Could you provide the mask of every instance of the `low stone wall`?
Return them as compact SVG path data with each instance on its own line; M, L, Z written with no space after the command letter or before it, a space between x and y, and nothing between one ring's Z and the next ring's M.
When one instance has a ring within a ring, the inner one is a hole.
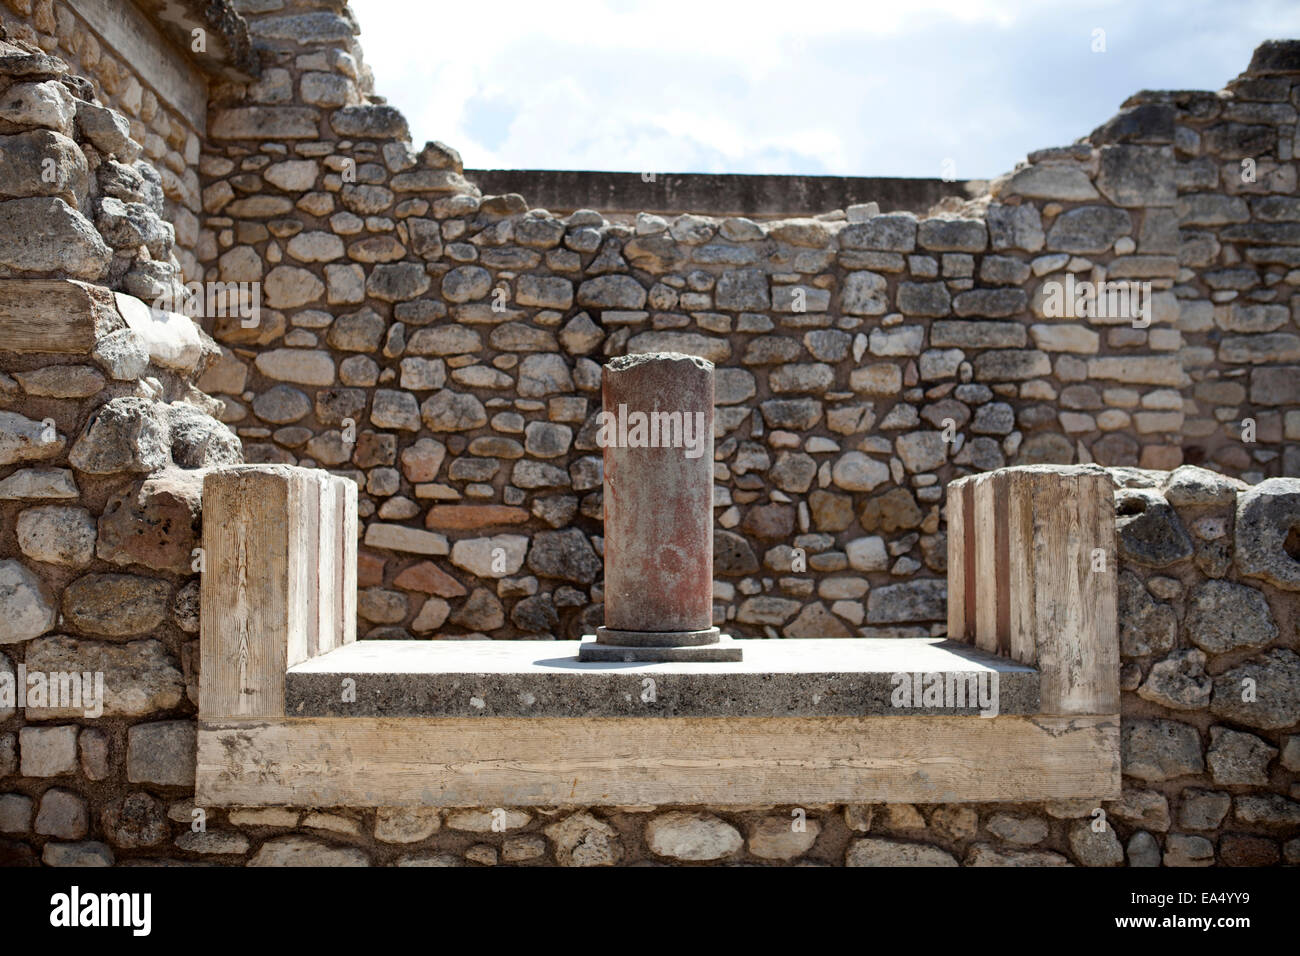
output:
M193 583L184 573L129 574L100 595L120 595L113 609L83 603L80 577L64 590L62 636L34 637L6 645L0 670L25 661L29 670L103 667L109 703L101 719L35 708L0 712L0 863L131 864L215 862L228 865L584 865L680 863L843 865L931 865L1238 866L1300 863L1300 668L1295 646L1300 610L1300 578L1293 539L1300 516L1300 481L1278 478L1252 487L1198 468L1168 473L1115 469L1119 567L1121 609L1123 797L1115 801L1078 800L1058 803L765 807L480 808L370 811L291 809L207 810L194 806ZM25 501L6 502L0 525L46 509L31 491ZM97 546L112 556L113 517L100 516ZM50 573L25 550L23 559L2 564ZM100 557L88 569L118 569Z

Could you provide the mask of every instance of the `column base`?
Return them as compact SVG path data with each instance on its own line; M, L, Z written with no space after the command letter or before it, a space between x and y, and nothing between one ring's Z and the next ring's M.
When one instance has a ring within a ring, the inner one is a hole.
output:
M742 648L728 635L722 635L718 629L712 628L719 635L713 642L688 645L669 646L655 645L629 645L601 642L601 634L592 639L591 635L585 636L579 648L578 658L579 662L685 662L689 661L706 662L737 662L742 660ZM637 634L645 632L615 632L614 634L630 633Z
M615 645L625 647L683 647L715 644L721 638L721 630L717 627L694 630L670 631L632 631L599 626L596 630L596 641L603 645Z

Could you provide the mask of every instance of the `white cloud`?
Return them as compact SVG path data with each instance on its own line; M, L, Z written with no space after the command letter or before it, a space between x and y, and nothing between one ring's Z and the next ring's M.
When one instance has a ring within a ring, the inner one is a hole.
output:
M1037 3L988 0L857 2L766 0L750 3L626 0L574 3L413 4L408 0L353 0L366 57L375 73L377 91L408 115L414 140L439 139L459 149L470 167L936 176L945 157L955 160L959 177L996 176L1032 149L1073 141L1113 114L1127 95L1143 88L1218 88L1247 65L1251 50L1265 37L1298 34L1300 11L1277 0L1223 4L1084 2ZM1089 50L1095 27L1107 30L1107 53Z

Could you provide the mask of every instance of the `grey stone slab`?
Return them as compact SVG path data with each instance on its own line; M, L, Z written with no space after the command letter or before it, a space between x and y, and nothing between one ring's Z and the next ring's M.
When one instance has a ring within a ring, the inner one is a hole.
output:
M968 199L967 181L913 178L658 173L649 184L641 173L544 170L494 170L470 169L464 174L488 195L522 193L535 205L564 216L578 209L598 209L607 214L634 214L639 211L675 215L683 209L710 216L810 216L859 203L876 202L883 213L905 210L923 212L946 196Z
M1036 670L956 642L919 637L915 639L797 639L732 641L744 651L744 660L729 662L578 662L579 641L359 641L288 669L286 681L286 712L289 716L442 717L620 717L974 715L979 707L895 706L896 674L921 675L922 684L961 675L964 681L997 679L997 713L1037 714L1039 706L1039 675ZM348 679L355 684L355 702L343 701Z
M738 643L727 635L717 637L709 642L679 645L637 644L638 645L602 643L599 634L596 641L584 641L580 643L578 658L579 662L616 662L623 663L646 662L740 662L743 658L743 652ZM709 634L705 631L684 633ZM635 632L616 632L623 634Z

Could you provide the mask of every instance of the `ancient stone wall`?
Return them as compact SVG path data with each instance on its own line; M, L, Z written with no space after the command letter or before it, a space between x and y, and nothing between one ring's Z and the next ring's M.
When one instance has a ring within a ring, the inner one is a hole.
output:
M1177 196L1175 210L1181 230L1176 292L1182 304L1178 326L1185 341L1180 355L1189 380L1184 390L1184 444L1186 460L1254 479L1269 475L1300 475L1300 337L1297 333L1296 283L1300 280L1300 200L1296 196L1296 135L1300 90L1294 74L1285 73L1286 44L1265 44L1257 50L1249 70L1219 94L1198 92L1142 93L1131 98L1114 131L1121 138L1123 117L1173 130Z
M200 279L203 275L194 255L198 241L201 206L199 168L202 134L182 112L166 104L139 71L129 52L108 48L76 10L75 5L64 0L6 0L0 10L0 25L12 40L26 43L64 61L68 69L60 75L75 78L84 99L95 99L119 113L121 132L127 134L155 172L152 187L160 191L165 221L174 232L174 254L186 280ZM176 70L192 70L178 56ZM136 157L124 158L128 164Z
M192 385L217 347L183 315L155 313L133 291L153 301L158 284L179 281L158 177L121 115L91 100L90 84L69 79L64 63L17 39L0 43L0 111L4 198L0 203L0 520L0 777L5 781L0 801L1 859L8 864L33 861L35 844L9 839L36 834L52 842L42 851L46 863L100 863L112 853L76 843L93 826L133 827L144 795L125 797L122 783L183 786L193 779L193 701L197 699L198 570L196 559L203 468L241 460L239 439L208 413L220 407Z
M125 129L111 114L89 129L74 120L99 115L80 84L21 44L0 53L0 136L44 136L64 174L49 181L7 173L1 210L38 199L80 244L41 243L50 225L25 213L0 241L13 256L0 287L8 343L0 359L0 672L102 671L103 715L35 700L0 708L0 863L191 862L384 864L694 862L1226 865L1300 863L1300 665L1294 652L1300 611L1295 478L1246 485L1207 471L1118 471L1124 798L1102 804L1109 827L1093 830L1097 804L509 810L505 832L493 831L491 808L442 811L194 810L198 478L203 467L239 460L241 443L207 411L231 424L254 460L318 464L359 479L365 510L360 606L370 635L571 636L599 619L600 467L591 427L602 360L642 348L683 347L719 361L717 618L738 636L941 633L945 601L942 487L952 476L1014 462L1067 460L1174 467L1190 445L1217 467L1253 478L1293 471L1294 317L1277 312L1288 300L1294 91L1299 64L1266 47L1230 97L1152 93L1081 145L1037 153L978 201L928 218L855 210L778 223L641 216L630 228L585 211L557 220L514 196L481 197L446 146L410 150L400 114L370 97L350 18L337 3L245 4L266 59L259 84L218 90L201 169L205 218L193 249L208 281L260 281L265 307L255 328L227 315L204 319L223 351L177 325L144 326L127 277L170 259L115 235L145 218L114 220L111 199L159 212L133 136L105 149L95 136ZM1045 316L1047 279L1149 278L1155 290L1153 323ZM1228 176L1248 149L1266 175L1243 191ZM1250 411L1260 424L1258 443L1238 446L1230 426ZM1189 443L1188 418L1223 426ZM37 317L18 348L13 315ZM511 558L504 577L487 560L497 545ZM46 37L34 13L13 2L19 20ZM808 573L789 571L794 547L807 552ZM4 163L25 161L16 140L0 151ZM1239 221L1204 223L1217 206Z
M1072 462L1170 467L1182 461L1187 401L1231 428L1249 412L1259 421L1258 445L1234 441L1217 454L1216 467L1260 477L1283 468L1281 416L1298 401L1287 368L1297 341L1293 321L1279 272L1257 277L1265 289L1219 289L1256 272L1224 266L1237 254L1231 241L1207 252L1197 210L1239 191L1229 173L1250 129L1262 173L1250 191L1285 190L1295 168L1269 157L1294 136L1292 105L1245 102L1245 96L1290 96L1292 76L1246 77L1225 95L1197 95L1225 113L1177 111L1172 93L1129 108L1078 145L1039 151L973 202L948 201L930 217L877 213L869 205L783 222L641 215L629 226L584 209L560 219L514 195L484 197L463 176L459 155L438 143L413 152L401 113L367 97L356 66L355 22L329 4L297 14L258 3L249 29L270 50L259 86L227 89L211 115L212 151L203 158L206 219L199 252L210 280L262 282L264 318L256 329L218 318L210 328L226 350L200 384L225 402L224 418L244 439L250 460L318 465L354 476L362 490L361 633L379 636L577 637L600 622L601 464L595 429L601 361L628 352L674 348L718 363L716 621L740 636L917 635L944 631L942 487L953 476L1013 463ZM1062 317L1050 295L1075 283L1149 282L1149 326L1126 313ZM1243 388L1242 366L1255 368L1252 404L1209 406L1185 391L1230 396ZM1204 321L1215 312L1235 329L1206 360ZM1289 198L1260 196L1264 216L1286 216ZM497 546L508 552L507 572L493 571L487 558Z

